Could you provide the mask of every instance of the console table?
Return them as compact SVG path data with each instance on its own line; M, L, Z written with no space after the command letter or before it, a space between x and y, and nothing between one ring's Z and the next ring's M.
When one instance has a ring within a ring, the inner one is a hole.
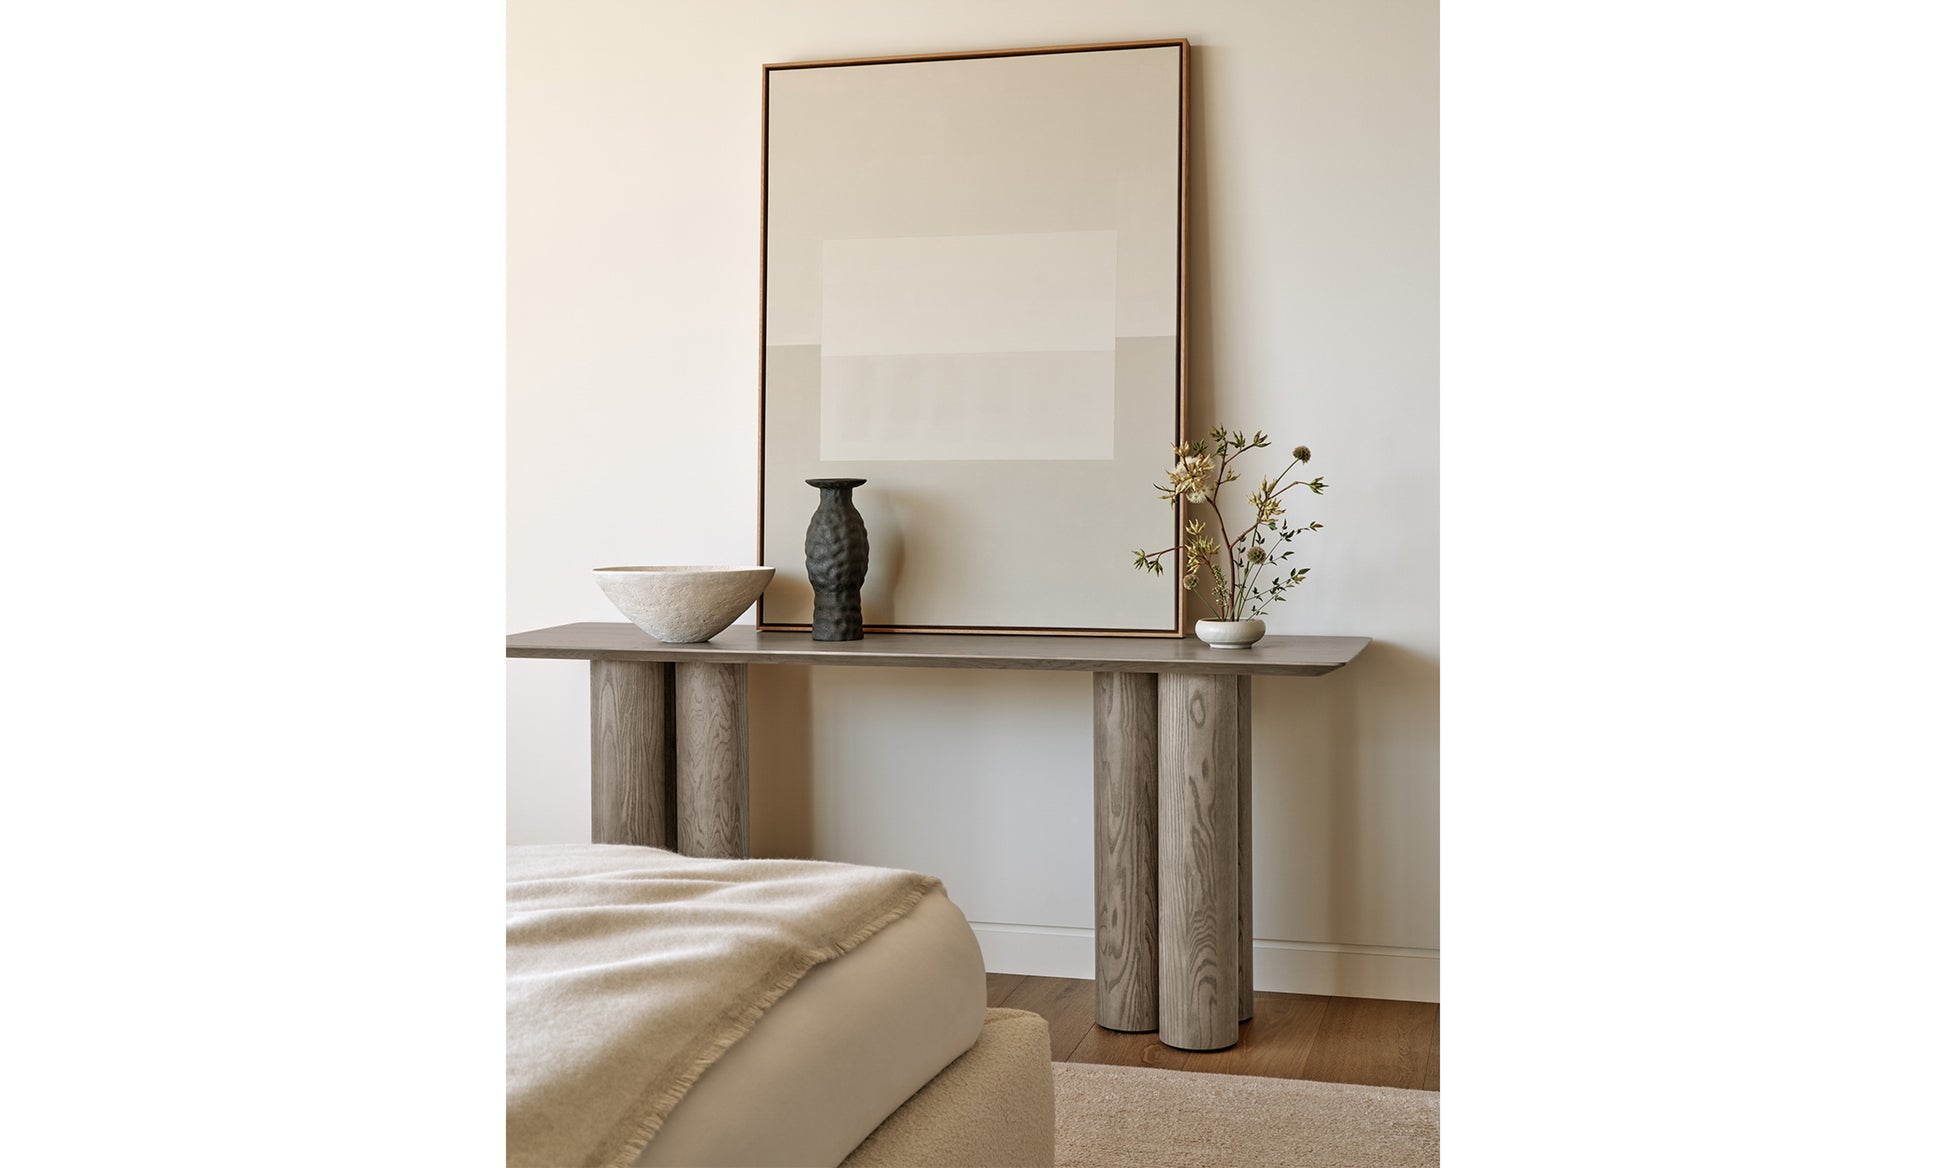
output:
M1116 1031L1157 1031L1164 1044L1206 1051L1232 1045L1252 1011L1250 683L1253 675L1319 676L1346 665L1371 641L1364 637L1270 636L1249 650L1218 650L1180 639L881 633L851 642L815 642L806 634L734 626L704 644L664 645L630 623L578 623L508 636L507 657L590 660L594 842L670 847L692 856L748 856L748 665L775 664L1085 671L1093 674L1097 1022Z

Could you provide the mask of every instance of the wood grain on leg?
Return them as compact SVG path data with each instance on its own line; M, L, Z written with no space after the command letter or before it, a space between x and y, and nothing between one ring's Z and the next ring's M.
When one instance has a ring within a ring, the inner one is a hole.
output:
M748 777L748 666L684 661L676 664L677 841L682 854L720 858L745 858L749 852Z
M591 759L591 842L660 847L673 847L674 742L671 731L671 666L662 662L590 661Z
M1164 674L1159 681L1159 813L1158 870L1159 1032L1163 1041L1182 1050L1212 1050L1234 1045L1239 1035L1237 859L1237 676Z
M1096 1022L1101 1026L1120 1031L1154 1031L1157 1027L1157 833L1157 677L1151 673L1096 673L1093 690L1095 953Z
M1251 736L1251 679L1247 674L1237 677L1237 734L1236 757L1237 846L1238 860L1237 888L1239 1021L1249 1022L1254 1012L1254 948L1252 831Z

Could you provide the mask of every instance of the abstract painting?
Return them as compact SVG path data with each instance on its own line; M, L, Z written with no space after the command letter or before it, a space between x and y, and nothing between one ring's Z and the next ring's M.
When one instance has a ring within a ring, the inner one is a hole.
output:
M765 66L761 562L778 571L757 612L763 628L809 628L812 597L803 562L804 531L819 498L805 478L863 477L854 497L872 542L862 604L867 631L970 631L1181 636L1184 598L1174 582L1132 568L1132 548L1174 545L1181 517L1149 487L1164 477L1183 427L1183 286L1187 42L1153 42Z

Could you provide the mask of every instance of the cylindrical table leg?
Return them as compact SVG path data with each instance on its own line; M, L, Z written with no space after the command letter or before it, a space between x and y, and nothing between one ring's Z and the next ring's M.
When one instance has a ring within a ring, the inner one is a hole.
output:
M591 840L596 843L671 847L673 843L674 744L670 703L670 667L665 663L591 660Z
M685 855L741 859L749 855L748 788L748 666L685 661L676 663L677 848Z
M1252 691L1250 675L1240 675L1237 679L1237 846L1238 858L1237 899L1238 905L1239 1021L1249 1021L1254 1015L1254 948L1252 835L1251 730Z
M1157 676L1138 673L1095 673L1093 690L1095 871L1096 1019L1102 1027L1122 1031L1154 1031L1157 1027L1157 832Z
M1162 674L1158 692L1159 775L1159 844L1158 853L1159 1031L1162 1042L1181 1049L1210 1050L1234 1045L1239 1036L1239 955L1237 804L1238 685L1236 676Z

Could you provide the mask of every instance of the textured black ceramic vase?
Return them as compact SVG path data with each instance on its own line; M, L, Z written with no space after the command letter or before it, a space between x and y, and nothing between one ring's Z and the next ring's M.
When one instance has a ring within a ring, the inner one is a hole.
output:
M867 572L869 545L862 517L851 501L851 491L867 481L855 478L824 478L804 480L821 491L821 500L807 530L805 544L807 575L814 590L813 641L841 641L863 639L860 591Z

